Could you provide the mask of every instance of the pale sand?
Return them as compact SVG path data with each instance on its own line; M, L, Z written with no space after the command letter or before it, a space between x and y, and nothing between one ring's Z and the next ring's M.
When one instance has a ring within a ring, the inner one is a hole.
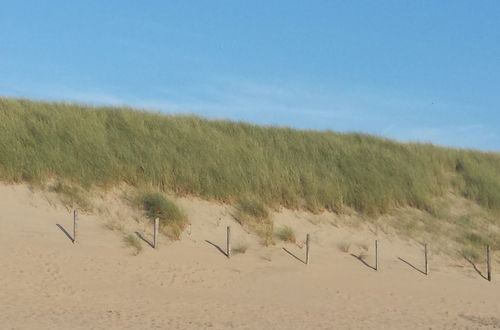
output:
M398 259L402 257L419 268L423 268L422 249L416 244L380 236L380 269L377 273L349 254L340 252L335 245L342 240L369 243L367 263L372 263L374 234L368 230L334 226L332 215L313 216L303 212L285 211L274 216L277 226L287 223L295 229L300 240L298 245L278 243L269 249L259 246L256 238L242 230L232 217L230 207L193 199L179 199L180 203L187 213L192 225L180 242L170 242L162 236L157 252L143 243L144 251L138 256L132 256L130 250L123 245L122 234L105 229L106 215L81 215L79 243L75 246L55 224L60 225L72 234L72 218L70 212L40 192L33 193L24 185L0 185L0 329L309 329L473 329L500 328L500 273L494 272L494 281L490 283L480 277L467 263L453 262L443 257L433 256L429 276L425 276ZM229 260L205 239L225 249L225 225L231 225L236 245L242 241L249 245L248 251ZM116 199L110 207L109 217L121 216L123 221L133 223L134 213ZM284 246L301 260L305 249L300 247L307 232L312 233L311 264L307 266L283 250Z

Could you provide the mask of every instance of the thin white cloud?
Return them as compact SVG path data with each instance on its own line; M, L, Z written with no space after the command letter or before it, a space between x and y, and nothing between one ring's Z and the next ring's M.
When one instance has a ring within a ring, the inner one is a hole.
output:
M454 126L425 126L413 127L406 125L397 127L395 126L384 131L386 135L392 136L401 141L414 141L455 147L480 149L490 151L495 151L495 146L500 145L500 134L496 131L482 124L470 124L472 125Z
M152 89L158 97L147 100L93 90L77 90L64 86L55 85L42 88L35 88L34 97L53 100L100 105L128 106L155 111L196 114L213 118L250 121L260 124L288 126L309 129L330 129L340 131L361 131L406 141L430 142L443 145L468 148L480 148L486 150L499 149L500 137L496 131L484 124L471 122L464 124L449 116L459 111L463 113L473 112L473 107L469 105L448 103L430 100L383 90L364 88L349 91L336 85L331 88L313 88L294 82L281 83L271 82L262 83L236 77L225 77L213 79L202 84L194 91L180 94L176 90L154 87ZM440 116L446 118L446 123L439 119Z

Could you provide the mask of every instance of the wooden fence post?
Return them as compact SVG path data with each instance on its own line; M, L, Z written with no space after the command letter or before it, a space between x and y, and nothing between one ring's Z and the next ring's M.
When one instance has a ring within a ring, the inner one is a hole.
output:
M78 214L78 210L76 209L74 209L73 216L73 244L76 244L77 242L77 230Z
M158 241L159 223L159 218L155 218L154 223L154 235L153 246L155 250L158 246Z
M491 271L491 254L490 247L491 246L487 245L487 275L488 281L490 281L492 280Z
M230 226L227 226L227 257L230 258L231 256L231 235Z
M425 275L428 275L429 273L428 255L428 245L426 244L424 245L425 251Z
M309 263L309 259L310 243L310 236L308 233L306 236L306 265L310 264Z
M378 240L375 240L375 270L378 271Z

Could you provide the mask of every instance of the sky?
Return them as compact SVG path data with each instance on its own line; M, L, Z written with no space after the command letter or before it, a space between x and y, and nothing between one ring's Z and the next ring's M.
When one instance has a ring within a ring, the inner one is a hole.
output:
M334 1L255 0L143 1L114 0L58 1L0 1L0 95L100 105L126 105L154 111L195 114L210 118L240 120L260 124L345 132L362 132L407 141L429 142L440 145L500 152L500 1L444 1Z

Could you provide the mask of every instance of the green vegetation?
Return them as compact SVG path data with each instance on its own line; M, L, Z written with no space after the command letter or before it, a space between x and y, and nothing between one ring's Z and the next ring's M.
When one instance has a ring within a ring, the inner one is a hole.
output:
M296 242L296 238L295 233L292 228L288 226L285 226L278 230L277 235L282 241L289 243L294 243Z
M88 210L92 209L91 203L87 197L85 190L77 186L59 181L54 184L46 187L49 191L56 193L60 198L62 202L65 206L69 208L73 208L77 207L83 210Z
M351 242L346 241L342 241L342 242L337 243L337 247L341 252L348 253L350 249L351 245Z
M180 239L181 234L188 224L187 217L179 207L160 193L154 192L142 192L138 195L137 200L146 213L147 217L153 220L158 217L160 221L160 230L172 238L177 240Z
M358 253L357 258L364 261L365 260L367 259L368 255L366 252L367 251L362 251Z
M242 224L250 222L256 222L263 223L268 222L270 217L269 212L263 202L253 198L245 198L239 200L237 206L238 215L237 216L237 220Z
M466 258L475 263L485 262L485 250L487 245L492 246L494 250L496 247L495 237L492 235L483 235L475 232L467 231L456 238L456 240L462 248L461 252L462 256ZM500 241L500 235L496 237Z
M0 179L13 182L42 182L52 177L86 187L97 185L105 187L124 182L137 186L147 185L182 195L193 195L232 203L247 196L261 200L270 207L304 208L316 212L324 209L342 213L347 206L369 216L384 214L398 206L410 206L425 210L432 210L432 199L450 191L474 201L500 214L500 154L451 149L419 144L401 144L385 139L359 134L339 134L332 132L300 131L287 128L265 127L226 121L211 121L191 116L174 116L114 108L97 108L86 106L0 98Z
M113 219L114 220L109 220L109 221L105 223L105 227L110 230L113 231L123 232L124 230L124 225L119 220Z
M132 248L133 252L133 255L137 255L141 253L143 248L142 249L142 245L140 241L135 235L131 234L124 236L123 240L126 246Z
M249 228L255 232L261 239L261 243L265 246L274 245L274 224L266 207L263 202L255 198L243 198L238 201L237 206L237 212L236 218L241 225Z
M248 248L249 247L245 244L240 244L238 245L232 249L232 253L235 254L245 254Z

